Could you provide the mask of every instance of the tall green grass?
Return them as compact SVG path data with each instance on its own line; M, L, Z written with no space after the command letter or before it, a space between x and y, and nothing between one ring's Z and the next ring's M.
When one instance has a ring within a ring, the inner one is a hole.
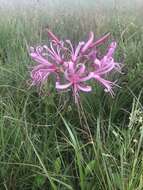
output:
M123 16L122 11L116 9L116 7L111 11L104 8L99 9L91 4L91 8L79 7L67 8L53 10L49 8L31 7L28 9L13 10L5 9L0 12L0 190L11 190L79 190L77 189L85 190L89 189L94 190L143 190L143 164L142 160L143 156L143 100L142 90L143 82L142 78L143 70L143 29L140 18L131 12L126 12ZM116 39L119 45L116 55L116 59L124 63L123 74L117 77L121 88L116 89L116 95L114 99L107 95L103 91L98 85L95 85L94 90L90 95L82 95L80 107L78 109L67 95L59 94L51 86L51 92L50 96L39 96L35 88L29 89L27 82L29 78L29 68L34 64L30 59L27 52L28 46L47 42L47 35L45 29L48 25L55 33L63 38L70 38L75 42L85 38L89 30L93 30L98 38L104 33L111 32L112 39Z

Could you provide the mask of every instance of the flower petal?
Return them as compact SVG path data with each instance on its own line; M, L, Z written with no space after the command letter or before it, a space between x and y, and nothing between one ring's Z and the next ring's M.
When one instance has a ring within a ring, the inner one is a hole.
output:
M105 43L106 39L107 41L110 36L110 33L108 33L96 41L92 44L91 43L90 48L98 46L104 43Z
M66 40L66 43L69 44L69 45L71 49L71 53L74 54L74 49L72 44L70 40Z
M117 43L115 41L111 43L109 47L108 51L106 55L108 57L112 57L114 53L117 46Z
M30 54L31 58L35 61L41 64L45 64L50 66L51 65L52 65L48 60L39 55L35 52L31 53Z
M72 56L73 63L74 62L75 62L79 54L81 49L84 44L84 42L79 42L78 46L76 48L75 52Z
M90 72L88 76L80 78L79 82L83 82L89 80L93 78L94 74L93 72Z
M50 74L50 72L43 70L45 71L39 70L35 71L32 71L31 74L32 81L32 85L39 85L43 83L44 81L45 83L45 81L48 77Z
M59 44L60 44L60 41L57 36L56 36L48 29L47 31L49 36L52 40L55 40L53 41Z
M114 91L112 90L113 86L115 86L119 87L120 86L116 85L116 81L114 82L107 80L104 79L97 75L94 75L94 78L99 82L105 87L104 91L107 92L109 92L113 98L114 94Z
M66 89L71 86L72 83L62 84L61 84L58 82L56 82L56 88L61 90Z
M77 86L79 90L86 92L88 92L92 91L92 90L91 86L82 86L78 84Z
M68 61L68 67L69 73L74 74L75 71L74 64L71 60L69 63Z
M101 61L96 59L95 62L94 66L96 70L95 71L94 73L98 75L103 75L107 73L108 73L114 69L115 69L116 65L115 67L115 63L112 57L109 58L106 56L105 55Z
M92 32L90 32L89 36L89 40L86 42L81 51L82 51L83 54L88 48L89 48L92 43L94 39L94 33Z

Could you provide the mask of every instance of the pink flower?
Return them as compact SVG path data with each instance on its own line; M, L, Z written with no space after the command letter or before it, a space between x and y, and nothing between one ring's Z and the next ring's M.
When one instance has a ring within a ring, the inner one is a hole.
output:
M31 72L32 85L40 85L46 81L48 77L51 73L55 73L57 70L57 69L56 65L55 65L51 63L42 55L43 51L43 47L37 47L35 51L33 47L31 47L31 50L30 55L32 59L38 63L36 66L34 66Z
M73 62L69 62L68 64L68 68L65 72L64 74L65 78L68 82L69 83L64 84L60 84L60 81L56 82L56 88L61 90L66 89L70 87L72 88L74 99L75 97L75 101L77 104L79 95L79 93L77 92L81 91L86 92L90 92L92 90L91 86L85 85L84 82L90 80L92 78L92 74L90 73L87 75L86 76L85 65L82 64L76 65L75 66Z
M48 79L50 75L55 75L56 81L53 80L55 84L56 89L61 90L69 89L71 90L76 103L78 103L79 97L79 92L89 92L93 89L86 82L93 79L95 80L103 86L105 91L110 93L112 97L114 95L113 88L114 86L118 86L116 83L105 79L107 75L114 71L121 72L121 64L116 62L113 57L117 46L117 42L112 42L108 48L107 53L100 58L98 56L98 49L97 47L105 43L108 39L110 35L109 33L94 42L94 33L90 31L88 40L85 42L78 42L77 46L73 46L72 42L69 40L62 41L49 30L48 29L48 34L51 40L49 46L45 45L34 48L32 46L30 53L31 58L38 64L32 68L31 74L32 85L39 85L41 88Z
M39 85L43 83L47 80L49 75L53 73L56 73L57 69L55 65L50 65L52 66L45 64L40 64L36 66L35 66L31 72L32 85Z
M116 42L112 42L109 47L106 55L100 60L96 58L94 62L94 67L95 69L93 77L95 79L104 86L106 92L109 92L113 97L114 93L112 89L114 86L118 86L119 87L116 83L117 82L112 82L108 80L106 80L102 77L106 77L104 76L109 73L113 70L119 71L119 72L121 71L121 67L119 63L114 62L114 61L113 57L112 57L115 51L117 45Z

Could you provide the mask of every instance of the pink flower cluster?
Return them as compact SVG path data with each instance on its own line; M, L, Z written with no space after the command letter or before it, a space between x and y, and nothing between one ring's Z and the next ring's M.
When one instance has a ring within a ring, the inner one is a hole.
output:
M79 91L88 92L92 91L92 87L86 84L91 80L96 81L103 86L105 91L110 93L113 97L114 93L112 89L114 86L118 86L115 81L113 82L106 79L107 74L114 70L119 72L121 71L121 67L120 63L115 62L113 57L117 44L115 41L110 44L106 53L104 56L98 56L98 46L104 44L107 40L111 34L107 34L96 41L94 41L94 33L90 31L88 40L85 42L83 41L78 43L75 47L70 40L65 40L64 42L58 39L58 37L53 34L49 29L48 34L50 38L49 46L45 45L39 46L35 48L31 47L30 50L30 55L33 60L37 62L37 65L33 67L31 73L32 85L37 85L41 87L45 84L51 75L54 75L55 79L55 86L57 90L71 89L74 99L77 104L79 97Z

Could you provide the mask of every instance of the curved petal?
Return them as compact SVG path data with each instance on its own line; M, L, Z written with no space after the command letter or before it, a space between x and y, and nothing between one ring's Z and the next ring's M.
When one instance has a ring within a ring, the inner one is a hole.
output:
M48 29L47 31L50 38L56 42L56 43L60 43L60 41L57 36L56 36Z
M56 60L59 62L62 62L62 59L61 58L55 50L53 46L53 44L54 43L50 42L50 46L53 53L53 56L55 59Z
M85 77L80 78L79 82L83 82L89 80L93 78L94 74L92 71L90 74L89 72L89 75Z
M45 45L42 47L46 49L44 50L47 50L54 58L55 54L53 52L48 46Z
M111 58L107 58L107 56L103 56L105 57L100 61L98 62L97 60L96 63L94 65L96 70L95 71L94 73L98 75L103 75L107 73L108 73L115 68L115 63L113 59Z
M89 40L86 42L81 51L82 51L83 54L90 46L93 42L94 38L94 33L92 32L90 32L89 36Z
M38 55L42 55L41 54L43 50L43 47L41 46L37 46L36 48L36 52Z
M114 94L114 91L112 90L113 86L115 86L119 87L120 86L116 85L116 81L114 82L107 80L104 79L97 75L94 75L94 78L103 85L105 89L104 90L105 92L109 92L113 98Z
M39 85L39 84L44 82L48 77L50 74L50 72L43 70L45 71L39 70L37 71L33 71L31 72L32 84L35 85Z
M75 72L74 64L71 60L69 63L68 61L68 67L69 73L74 74Z
M96 41L92 44L90 46L91 48L97 46L101 45L101 44L105 43L106 39L107 41L110 36L110 33L108 33Z
M42 78L41 82L43 82L47 79L50 74L51 73L47 71L43 76L41 75Z
M72 57L72 60L75 61L76 61L77 58L83 45L84 45L84 42L79 42L78 46L76 47L75 52Z
M111 43L109 47L108 51L106 55L108 57L112 57L114 53L117 46L117 43L115 41Z
M62 84L61 84L58 82L56 82L56 88L61 90L66 89L71 86L72 83Z
M71 49L71 53L74 54L74 49L72 44L70 40L66 40L66 43L68 43Z
M48 66L45 64L41 64L34 66L32 71L45 70L49 70L47 71L52 72L56 71L56 69L55 65Z
M92 90L91 86L82 86L78 84L77 86L79 90L86 92L88 92L92 91Z
M45 64L51 66L52 64L46 59L34 52L32 53L30 53L31 58L35 61L41 64Z
M115 65L113 64L109 65L108 65L104 67L97 69L94 73L98 75L104 75L108 73L114 69L115 67Z

